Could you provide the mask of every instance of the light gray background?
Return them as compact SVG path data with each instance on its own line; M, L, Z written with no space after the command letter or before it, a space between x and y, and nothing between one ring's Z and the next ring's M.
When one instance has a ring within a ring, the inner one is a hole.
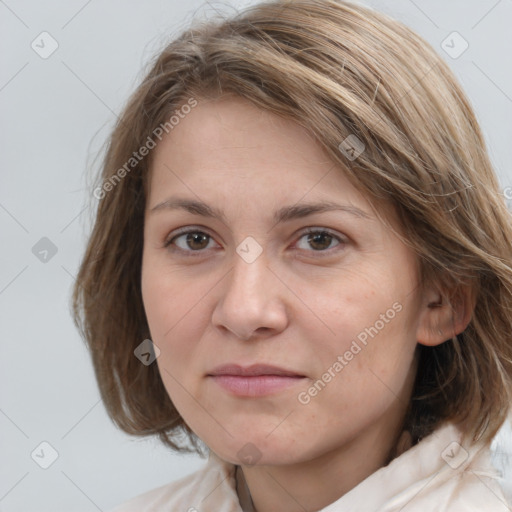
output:
M2 147L0 198L0 223L2 250L0 254L0 346L0 511L7 512L105 511L130 497L190 473L204 464L198 457L174 455L153 440L132 439L115 429L102 406L87 352L69 316L70 291L85 244L91 211L85 209L91 197L85 175L126 99L140 80L142 65L194 17L208 16L219 9L228 12L255 2L207 3L199 1L72 0L68 1L0 0L0 37L4 49L0 77L0 95ZM488 142L490 152L504 188L512 185L512 75L510 63L512 0L399 0L387 1L367 0L366 3L403 21L427 39L449 63L461 81L474 106ZM443 51L440 43L455 30L470 44L468 50L455 60ZM42 469L30 456L43 440L51 444L60 456L48 469ZM31 48L31 44L45 30L58 42L58 49L45 60ZM48 237L59 251L44 264L31 251L41 237ZM501 439L510 442L510 430Z

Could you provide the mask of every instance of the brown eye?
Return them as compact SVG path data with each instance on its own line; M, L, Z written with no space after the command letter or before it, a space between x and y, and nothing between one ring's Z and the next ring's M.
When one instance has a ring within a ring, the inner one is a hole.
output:
M208 246L209 236L203 233L198 232L196 233L189 233L185 235L185 242L188 247L194 250L198 250L206 248Z
M307 240L313 249L318 250L323 250L329 248L330 245L333 239L333 237L327 233L322 232L315 234L307 234Z
M191 231L184 232L173 237L167 242L165 243L165 247L180 250L184 252L200 252L203 250L208 248L212 238L207 234L201 231L195 230L189 230Z
M311 252L311 248L315 252L325 252L329 249L331 249L343 244L344 240L337 236L325 230L318 229L308 231L301 236L297 245L298 248L302 250L307 250ZM300 242L305 239L305 244Z

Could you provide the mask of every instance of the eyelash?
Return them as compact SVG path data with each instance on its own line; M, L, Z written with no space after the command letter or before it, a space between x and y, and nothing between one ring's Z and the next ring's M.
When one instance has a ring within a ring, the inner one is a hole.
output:
M188 228L174 234L164 242L164 247L173 252L180 252L192 257L200 257L207 249L195 250L186 250L179 247L172 247L174 241L182 236L190 234L204 234L209 238L209 242L213 237L203 230L196 228ZM304 249L300 249L298 250L319 254L320 258L325 253L331 254L331 251L337 247L345 245L348 241L346 238L336 235L329 230L321 228L308 228L299 234L298 240L302 239L306 235L318 233L321 234L325 234L332 238L338 242L336 246L323 250L314 250L308 251Z

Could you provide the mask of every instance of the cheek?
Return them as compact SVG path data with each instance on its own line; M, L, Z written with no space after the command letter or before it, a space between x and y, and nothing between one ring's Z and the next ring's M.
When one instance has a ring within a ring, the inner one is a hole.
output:
M335 336L328 343L326 337L311 338L318 342L310 345L309 361L315 361L313 377L297 398L298 408L307 419L308 429L313 428L331 435L333 423L345 432L374 422L388 411L407 403L409 399L408 394L414 372L414 355L416 344L413 333L407 328L408 313L402 304L382 302L385 308L366 305L362 314L359 302L347 299L345 311L339 317Z
M166 391L181 414L190 415L189 408L194 406L194 401L190 402L190 394L197 397L200 393L198 376L203 372L202 361L209 361L208 354L201 353L204 347L200 344L212 313L206 311L207 305L206 296L212 285L208 280L195 280L186 271L170 269L164 265L158 265L156 261L152 262L148 259L143 267L141 287L144 305L152 341L161 351L156 361Z
M200 312L200 296L188 292L191 290L182 287L176 273L170 273L161 267L152 264L147 260L147 265L143 270L141 284L143 301L152 341L160 351L156 361L164 386L175 407L181 415L188 418L195 415L193 408L194 404L188 393L196 394L195 383L191 376L195 374L194 365L197 360L197 352L194 341L200 339L199 331L201 327L194 321L204 317Z
M160 346L160 342L165 338L166 332L173 326L166 313L173 301L173 297L166 288L164 281L158 280L153 272L144 272L141 284L142 295L145 312L153 342Z
M322 322L315 320L308 324L303 323L305 337L309 340L309 360L314 362L315 377L321 380L319 388L328 387L335 394L325 393L324 398L330 400L341 395L354 397L356 402L372 395L400 393L410 373L416 344L415 333L415 320L417 313L410 292L412 279L398 280L379 269L379 273L369 268L356 272L344 273L339 280L333 280L321 289L309 289L310 306ZM346 399L339 402L341 407L347 404Z
M316 321L309 321L310 335L320 335L321 344L338 350L349 350L352 340L358 340L363 344L375 338L402 332L404 315L404 299L407 294L382 272L372 275L371 269L363 269L357 272L352 271L340 273L332 279L314 284L302 282L299 288L303 290L304 302L312 314L316 317Z
M181 338L176 334L195 325L199 327L199 319L205 319L205 315L201 311L204 306L204 299L209 290L208 282L195 280L184 272L173 269L159 263L156 258L144 260L143 267L141 285L142 296L146 315L153 340L157 344L161 344L163 349L171 345L177 345L176 341ZM191 322L192 316L196 322Z

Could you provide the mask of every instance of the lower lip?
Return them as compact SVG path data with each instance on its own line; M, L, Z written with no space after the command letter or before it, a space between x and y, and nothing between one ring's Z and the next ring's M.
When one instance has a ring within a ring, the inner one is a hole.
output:
M211 377L218 385L235 395L240 396L253 397L266 395L278 392L295 385L303 380L304 377L297 376L297 377L273 375L245 376L229 375L216 375Z

